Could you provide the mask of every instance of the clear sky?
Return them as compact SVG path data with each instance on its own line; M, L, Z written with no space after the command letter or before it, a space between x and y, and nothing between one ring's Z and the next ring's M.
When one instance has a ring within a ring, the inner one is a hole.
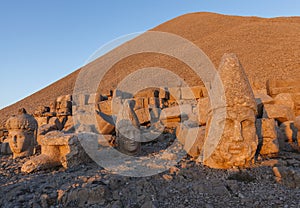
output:
M0 109L17 101L37 91L70 73L83 65L88 58L102 45L120 36L131 33L144 31L173 18L186 13L204 11L235 15L268 17L283 16L300 16L300 0L294 0L169 0L47 0L0 0L0 73L1 77L0 88Z

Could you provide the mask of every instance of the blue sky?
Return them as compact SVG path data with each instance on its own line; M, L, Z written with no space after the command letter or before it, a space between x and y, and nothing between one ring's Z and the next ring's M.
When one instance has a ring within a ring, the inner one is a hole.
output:
M188 0L82 0L51 0L46 1L36 0L5 0L0 0L0 73L1 77L0 98L0 109L17 101L37 91L68 74L83 65L88 58L102 45L120 36L131 33L144 31L173 18L186 13L204 11L235 15L268 17L283 16L300 16L300 0Z

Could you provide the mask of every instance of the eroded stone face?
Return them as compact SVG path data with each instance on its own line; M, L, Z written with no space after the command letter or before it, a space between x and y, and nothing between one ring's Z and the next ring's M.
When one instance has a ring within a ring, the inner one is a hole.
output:
M141 141L140 124L138 119L133 109L135 104L134 100L125 100L121 110L119 112L116 123L116 140L118 148L122 153L129 155L135 155L139 153L141 147L141 143L137 141Z
M37 127L37 123L36 121L31 115L27 114L25 109L20 109L18 115L14 116L13 116L7 120L6 126L9 132L8 137L9 144L11 149L13 153L13 158L28 156L32 155L36 142L36 136L35 138Z
M225 127L222 136L221 140L218 145L211 158L205 163L214 168L225 168L240 167L247 166L251 160L254 156L257 146L257 142L255 124L255 114L253 110L245 107L241 107L237 109L227 109L227 118L218 122L225 122Z
M35 136L31 133L25 132L21 130L13 130L9 132L9 136L8 137L10 141L10 147L12 151L16 154L19 154L23 152L26 155L31 155L32 153L33 141L32 137Z
M257 148L258 140L257 140L255 123L256 115L256 105L253 93L248 80L238 59L234 54L227 54L223 56L219 71L220 76L222 80L226 98L226 106L222 106L220 107L226 109L226 118L218 121L220 128L224 124L224 129L220 140L216 148L209 158L204 160L204 164L210 167L225 169L236 167L247 167L254 157ZM208 126L210 126L212 114L211 112L208 122Z

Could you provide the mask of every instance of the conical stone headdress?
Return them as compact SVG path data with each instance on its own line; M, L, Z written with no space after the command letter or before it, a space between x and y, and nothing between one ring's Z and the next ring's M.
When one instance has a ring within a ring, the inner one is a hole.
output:
M225 94L226 98L226 107L232 107L237 106L244 107L248 107L252 109L257 113L257 109L255 100L252 89L250 85L247 77L241 64L239 60L235 54L229 53L231 54L224 54L222 58L218 71L223 84Z

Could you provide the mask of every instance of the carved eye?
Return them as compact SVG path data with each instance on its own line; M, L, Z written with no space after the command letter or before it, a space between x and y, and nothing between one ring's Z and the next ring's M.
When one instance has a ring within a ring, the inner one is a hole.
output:
M227 118L226 121L226 125L231 126L235 125L234 124L234 120L230 119Z
M244 128L251 127L254 123L250 120L245 120L241 122L242 126L242 128Z

